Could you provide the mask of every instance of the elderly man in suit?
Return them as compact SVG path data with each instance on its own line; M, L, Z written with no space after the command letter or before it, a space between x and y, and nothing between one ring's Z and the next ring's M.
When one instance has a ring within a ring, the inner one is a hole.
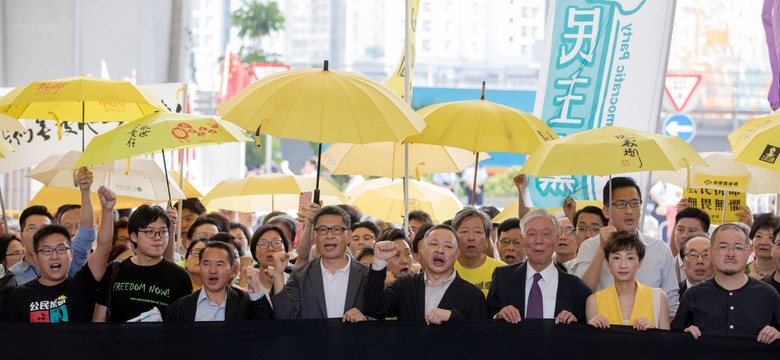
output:
M203 285L199 290L190 295L181 298L171 304L168 309L165 320L175 322L212 321L231 321L257 319L272 319L272 315L269 304L262 291L255 294L248 294L239 289L235 289L230 286L236 275L234 250L226 242L208 242L199 252L200 275Z
M519 322L524 318L534 318L555 319L556 323L570 323L585 319L585 306L587 297L592 293L585 283L576 276L565 273L555 266L552 259L555 243L560 231L556 218L544 210L536 210L527 214L521 221L521 229L523 233L523 245L528 261L495 269L487 300L489 315L513 323Z
M397 316L399 320L414 320L439 325L447 321L482 319L487 318L485 299L481 290L474 285L460 278L454 268L459 251L458 238L454 230L446 225L436 225L426 232L420 244L421 261L426 264L425 271L415 274L409 274L399 277L389 287L384 288L387 264L390 259L396 256L400 250L397 244L391 241L378 242L375 247L375 253L365 289L365 308L368 315L380 318Z
M297 319L340 318L346 322L358 322L366 319L363 313L363 283L368 271L368 267L347 255L347 248L351 234L349 215L337 206L325 206L318 211L312 220L316 247L320 257L294 269L285 286L284 281L284 270L289 257L285 251L274 252L274 287L271 299L275 316L279 319Z

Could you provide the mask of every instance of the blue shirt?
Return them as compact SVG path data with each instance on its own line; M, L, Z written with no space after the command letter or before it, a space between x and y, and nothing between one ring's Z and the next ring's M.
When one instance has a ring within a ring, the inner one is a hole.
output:
M216 304L209 300L204 289L201 289L198 297L195 317L195 321L225 321L225 312L227 296L227 292L225 292L225 297L219 305Z
M79 224L77 231L71 241L71 248L73 255L67 276L74 276L83 266L86 262L91 250L92 244L96 238L96 228L89 229L83 227ZM39 270L34 266L25 261L21 261L7 269L14 273L17 282L19 286L36 279L40 276Z

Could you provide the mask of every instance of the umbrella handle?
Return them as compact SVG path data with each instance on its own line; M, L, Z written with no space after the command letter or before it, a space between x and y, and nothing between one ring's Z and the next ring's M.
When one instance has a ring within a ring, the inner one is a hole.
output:
M313 202L317 204L319 204L320 200L320 190L319 188L315 188L313 192Z

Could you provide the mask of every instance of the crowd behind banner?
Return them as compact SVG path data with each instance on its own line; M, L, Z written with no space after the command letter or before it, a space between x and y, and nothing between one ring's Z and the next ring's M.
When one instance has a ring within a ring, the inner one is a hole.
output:
M73 174L83 202L62 207L52 216L44 206L32 206L21 213L19 234L0 227L0 262L0 332L36 334L22 339L34 344L38 336L68 330L55 341L83 348L83 342L62 340L79 334L120 340L111 344L125 344L136 336L154 336L125 354L179 355L193 351L197 357L205 354L197 345L204 334L219 334L214 341L242 349L247 341L297 356L317 348L332 356L359 357L392 348L405 338L423 342L404 351L455 355L532 354L554 357L652 349L640 356L673 356L680 351L699 352L703 344L731 345L770 352L780 335L780 220L772 214L753 215L748 207L741 207L740 222L717 226L710 235L710 216L683 199L670 246L637 230L642 213L642 191L632 178L615 177L603 188L604 208L590 206L579 210L570 198L564 205L564 216L557 217L542 209L525 209L522 194L527 181L521 174L514 179L520 195L518 217L495 225L496 208L465 208L443 223L434 225L427 213L418 210L409 215L409 233L363 217L355 207L312 204L300 209L297 219L283 213L268 214L254 231L239 222L237 213L208 213L196 198L183 201L181 215L172 207L142 205L121 219L115 219L116 194L104 186L98 190L102 218L97 227L90 192L93 174L84 167ZM100 344L78 353L98 355L108 350ZM301 338L321 346L299 348ZM166 322L161 325L120 324L129 322ZM108 322L112 325L86 326L85 322ZM22 354L10 349L11 358ZM602 340L614 336L607 346Z

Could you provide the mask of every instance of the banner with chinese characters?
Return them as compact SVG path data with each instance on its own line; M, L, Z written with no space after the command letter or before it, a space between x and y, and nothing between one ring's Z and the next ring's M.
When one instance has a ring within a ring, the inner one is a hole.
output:
M748 180L746 176L727 176L698 173L694 173L692 176L691 186L698 188L702 188L715 189L727 191L738 191L745 192Z
M740 210L740 206L747 205L746 197L746 193L742 192L702 188L688 188L685 195L689 204L693 207L698 208L707 213L710 217L712 224L722 224L722 223L739 221L739 217L736 215Z
M562 137L585 130L614 125L652 132L657 131L676 0L632 1L598 0L551 1L546 34L547 34L539 85L534 112ZM534 207L560 207L569 194L580 200L596 200L600 198L603 183L597 184L597 176L557 176L530 179L529 188ZM638 178L641 187L647 182Z
M0 170L4 173L36 165L48 156L74 150L81 150L82 131L84 127L81 123L67 122L62 122L62 140L57 140L57 130L54 120L21 120L27 130L23 132L0 132L0 136L17 149L0 160ZM165 83L160 84L139 85L139 88L144 89L160 99L170 111L179 113L183 112L185 83ZM86 123L85 138L87 143L95 136L117 127L122 124L118 122L108 122L104 123ZM0 97L14 89L12 88L0 88Z

